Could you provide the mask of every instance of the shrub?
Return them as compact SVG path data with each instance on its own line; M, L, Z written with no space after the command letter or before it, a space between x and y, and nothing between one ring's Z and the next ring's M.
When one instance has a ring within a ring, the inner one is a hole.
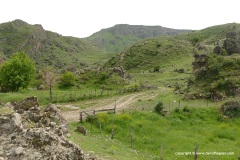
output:
M159 72L160 70L160 66L155 66L153 70L153 72Z
M185 112L190 112L189 108L186 106L183 108L184 113Z
M236 100L233 100L226 102L223 104L222 104L220 109L223 115L227 116L231 118L236 117L240 117L240 102Z
M64 73L61 78L61 85L65 87L67 87L74 86L75 82L75 78L73 73L68 71Z
M159 102L158 103L154 108L154 112L159 113L157 114L163 115L163 103L161 101Z

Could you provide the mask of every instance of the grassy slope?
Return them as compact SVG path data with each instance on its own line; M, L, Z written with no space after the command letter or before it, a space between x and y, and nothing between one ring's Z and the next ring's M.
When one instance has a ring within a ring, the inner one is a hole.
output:
M72 66L77 67L81 67L91 65L96 65L103 64L109 56L107 53L102 51L94 46L88 42L82 39L71 37L65 37L53 32L47 31L44 30L41 25L30 25L20 20L14 20L16 21L0 24L0 56L7 58L13 53L18 51L23 50L30 55L30 57L36 61L37 66L41 68L49 65L59 69L67 68Z
M186 34L182 34L178 36L177 37L181 39L190 40L197 36L201 36L199 37L202 38L202 43L208 45L208 44L213 46L214 42L219 42L219 41L224 39L225 38L227 33L231 31L236 31L240 29L240 24L236 23L227 23L229 24L219 25L218 25L210 27L197 31L193 31Z
M231 156L205 155L200 155L199 158L206 160L211 159L228 160L235 159L240 152L239 148L240 144L240 140L237 134L239 131L239 119L225 120L219 118L217 107L211 107L207 108L190 108L190 113L184 113L181 109L179 113L174 112L170 115L163 117L151 112L134 112L130 114L127 113L119 115L115 115L114 120L115 135L116 141L110 140L112 124L112 116L105 114L100 115L100 119L102 122L103 133L100 133L98 123L92 129L89 123L78 124L80 122L75 122L70 124L71 131L78 125L84 125L90 132L88 137L84 137L80 134L72 131L72 139L76 142L82 142L82 148L93 151L98 155L110 156L110 159L131 159L135 158L146 159L158 159L160 154L160 149L162 144L164 145L163 154L163 159L193 159L193 155L181 155L183 156L176 155L176 152L194 152L195 143L198 142L198 152L233 152L236 154ZM130 126L133 130L133 148L138 151L139 155L133 154L130 148Z
M174 38L164 37L160 37L158 38L150 39L136 43L130 47L114 57L111 58L106 64L106 66L122 66L127 70L132 70L133 72L137 70L146 70L153 69L155 65L156 66L160 66L160 69L164 69L166 67L178 65L184 61L193 59L192 58L192 48L193 48L187 41L179 40L178 40Z

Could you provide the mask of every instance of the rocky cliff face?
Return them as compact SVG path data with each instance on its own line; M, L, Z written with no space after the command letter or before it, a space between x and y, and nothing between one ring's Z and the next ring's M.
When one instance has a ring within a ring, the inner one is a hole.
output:
M8 115L0 115L0 159L3 160L11 159L12 160L26 160L24 159L33 160L65 160L69 159L76 160L83 160L88 159L80 148L65 137L69 136L66 121L58 114L58 110L55 105L49 105L42 113L37 103L36 98L30 98L23 101L19 104L14 104L15 113ZM28 105L31 104L36 104L31 107L24 107L24 104Z

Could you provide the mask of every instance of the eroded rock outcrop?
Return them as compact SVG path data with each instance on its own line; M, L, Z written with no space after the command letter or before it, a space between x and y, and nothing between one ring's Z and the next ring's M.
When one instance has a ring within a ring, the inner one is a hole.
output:
M42 113L40 110L39 104L29 102L29 98L28 98L20 102L15 104L15 112L10 115L0 115L0 159L7 160L5 159L12 160L50 160L48 159L55 160L83 160L88 159L80 148L69 140L64 137L69 136L66 122L63 117L58 114L59 112L56 106L51 104L46 107ZM31 99L35 102L37 102L37 97ZM22 103L27 101L30 103ZM33 105L31 108L30 104ZM21 112L17 111L21 110Z

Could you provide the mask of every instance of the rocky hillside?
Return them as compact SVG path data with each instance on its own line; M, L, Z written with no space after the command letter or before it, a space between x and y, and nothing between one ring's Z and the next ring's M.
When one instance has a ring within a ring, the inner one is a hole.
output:
M93 46L93 45L82 39L71 37L65 37L60 35L60 34L44 30L44 28L40 25L31 25L21 20L13 20L15 21L0 24L0 56L6 59L15 52L24 50L31 58L35 60L38 67L51 66L60 69L71 67L77 67L86 66L94 63L97 61L96 58L104 58L108 56L103 53L97 48Z
M220 26L217 26L218 30L221 26L222 31L217 35L212 34L211 39L215 38L215 40L210 43L210 39L204 39L200 42L201 46L212 46L213 50L210 52L206 52L206 50L204 54L201 54L196 51L195 53L193 65L193 76L188 84L187 93L185 97L186 99L203 98L208 98L214 101L218 101L223 100L227 97L232 96L239 96L240 94L239 72L240 66L240 24L228 24ZM203 34L207 29L202 31ZM225 26L229 29L226 30Z
M125 70L138 69L150 69L155 66L159 66L164 67L166 64L171 65L175 65L178 61L182 60L183 61L189 59L188 65L191 66L194 59L194 54L209 54L214 52L218 54L226 55L230 55L234 53L240 53L239 46L240 43L239 39L240 32L240 25L235 23L234 23L211 27L201 30L197 31L193 31L175 36L169 37L166 36L153 38L141 41L132 45L111 58L106 64L106 66L123 66Z
M161 36L174 36L182 33L189 32L189 30L180 30L162 27L163 26L150 26L134 25L121 24L110 27L112 28L103 29L100 31L87 38L89 40L98 47L104 49L109 52L119 52L125 48L130 47L132 44L144 39Z

